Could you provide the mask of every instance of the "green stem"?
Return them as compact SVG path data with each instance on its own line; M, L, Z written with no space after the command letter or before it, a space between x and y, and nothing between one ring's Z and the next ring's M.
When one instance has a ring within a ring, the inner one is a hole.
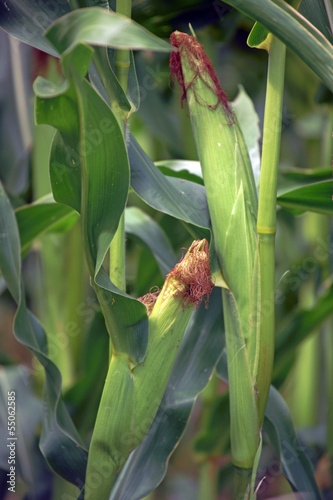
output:
M242 468L234 467L234 481L233 483L234 487L233 498L238 500L242 499L243 500L249 500L250 496L250 487L251 481L252 469L246 469Z
M199 475L199 479L198 500L215 500L217 497L217 482L216 478L217 474L217 468L213 461L207 460L200 465Z
M117 50L115 56L115 69L117 77L121 85L126 93L127 88L129 67L130 65L130 53L129 49L124 49L122 50ZM116 12L125 16L131 19L131 14L132 0L117 0L116 8Z
M126 290L125 268L125 245L124 212L120 219L117 231L110 246L110 268L109 273L111 281L120 289L124 291ZM129 50L117 50L115 57L115 67L116 75L125 93L127 92L128 75L130 63L130 54ZM132 4L131 0L117 0L116 8L116 12L130 18ZM110 360L111 358L111 351L110 353Z
M118 228L110 247L110 278L117 287L124 291L126 287L125 278L125 242L124 219L124 213L120 220ZM125 93L127 92L128 75L130 63L130 54L129 50L117 50L115 56L115 67L116 75ZM131 16L131 0L117 0L116 12L130 18Z
M333 323L332 319L327 325L324 336L325 356L325 372L327 384L326 392L327 396L327 404L328 406L326 420L326 431L327 451L330 463L330 486L333 487L333 338L331 334ZM331 105L327 110L326 122L323 129L322 144L322 165L326 167L332 163L332 141L333 119L333 109ZM326 265L326 271L328 275L333 264L332 253L327 260ZM325 232L329 234L332 229L331 219L327 218ZM327 9L327 3L325 2L327 12L331 21L333 18L333 8ZM333 21L332 20L331 25L332 27Z
M259 424L261 425L263 421L272 373L274 352L275 316L275 281L274 277L275 255L276 207L277 175L280 149L285 61L286 47L280 40L272 36L270 47L265 108L262 155L261 178L259 200L257 228L259 239L261 282L261 315L259 361L257 381L257 390L259 395L258 410Z

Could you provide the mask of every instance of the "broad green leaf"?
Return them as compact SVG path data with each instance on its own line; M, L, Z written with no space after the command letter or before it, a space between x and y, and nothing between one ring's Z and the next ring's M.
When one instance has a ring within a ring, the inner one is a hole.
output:
M40 500L52 494L52 481L50 472L38 446L38 433L42 418L42 401L36 397L33 391L30 369L22 365L13 366L0 368L0 407L1 421L0 440L1 445L0 460L0 467L8 473L10 465L8 461L9 454L7 445L11 443L7 427L8 417L7 408L13 408L15 415L15 422L16 428L15 439L15 467L17 475L24 481L27 490L25 495ZM13 392L16 396L11 396L11 402L8 395ZM8 406L8 401L15 404Z
M110 496L110 500L139 500L156 488L165 475L169 459L176 447L184 431L195 400L199 392L203 390L207 383L221 354L224 344L224 338L222 329L223 321L221 314L221 292L216 288L211 295L208 312L203 305L193 314L182 343L165 393L154 421L142 443L132 452L119 476Z
M332 201L333 185L332 179L324 181L311 184L288 191L284 191L283 194L278 194L277 203L281 206L297 213L302 213L306 211L310 211L329 215L333 215L333 205Z
M305 17L309 21L333 44L332 24L330 27L330 22L326 8L331 10L330 11L331 16L333 12L333 9L332 3L329 2L325 3L325 0L302 0L299 9L299 13Z
M271 385L266 411L264 423L264 429L267 433L274 448L276 454L281 463L282 471L294 491L302 492L311 495L310 498L320 500L321 496L315 478L312 466L297 438L286 404L281 396L275 388Z
M224 0L224 2L232 6L258 21L267 28L270 32L278 37L290 48L319 76L329 89L333 91L333 47L326 37L294 9L282 0Z
M128 207L125 212L125 232L130 234L141 241L152 251L153 255L161 270L162 274L166 275L176 264L176 258L168 239L159 225L150 217L141 210L135 207Z
M45 379L43 395L44 403L43 425L40 441L40 448L51 469L67 480L78 486L83 485L87 458L87 454L80 437L68 413L61 396L61 376L57 366L47 357L47 338L44 330L36 318L28 311L25 300L24 288L21 276L20 257L20 244L18 228L16 222L14 212L0 183L0 224L3 243L0 247L0 268L7 281L9 289L18 306L14 323L14 329L17 340L30 349L44 367L45 371Z
M67 84L56 90L57 97L53 97L54 92L44 80L36 79L35 90L37 95L36 108L36 116L38 123L48 123L58 129L52 145L50 164L51 181L54 198L59 202L70 206L81 213L81 218L85 252L90 273L95 282L95 290L101 302L108 329L112 334L113 347L121 352L127 352L135 360L143 358L146 347L146 334L147 322L146 309L142 304L119 290L110 281L102 263L118 224L119 219L125 207L129 184L129 167L124 138L116 118L105 102L83 78L87 71L92 54L92 49L85 45L78 45L70 52L66 52L63 58L64 71L67 78Z
M119 14L97 7L91 7L77 10L68 14L57 21L46 31L46 37L56 48L61 53L81 42L83 42L94 45L104 45L120 49L131 48L131 49L152 50L166 52L170 52L172 49L168 43L152 34L144 28L128 18Z
M43 36L46 29L58 18L70 12L70 8L68 3L63 1L51 2L48 0L7 0L0 3L0 25L3 29L23 42L52 55L58 56L58 52L52 46Z

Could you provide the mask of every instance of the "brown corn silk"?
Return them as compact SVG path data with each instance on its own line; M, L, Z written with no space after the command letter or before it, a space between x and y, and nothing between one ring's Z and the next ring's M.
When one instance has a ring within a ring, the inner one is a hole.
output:
M221 86L215 72L211 61L205 53L202 45L196 37L176 31L170 35L170 44L179 50L171 52L170 61L170 69L172 78L174 83L178 82L182 89L181 104L182 108L187 97L187 93L189 89L193 91L195 99L200 105L216 109L221 106L230 122L234 123L233 113L228 101L228 96ZM198 77L217 97L216 105L212 106L199 98L195 91L195 82ZM186 83L184 77L182 69L181 57L185 58L190 67L193 72L193 76L190 82Z
M150 291L150 292L141 297L137 299L145 305L146 305L148 312L149 317L155 304L160 293L160 291L158 287L153 287Z
M194 304L197 308L205 298L205 305L208 309L209 296L214 286L211 278L209 246L207 240L198 240L193 242L190 248L185 255L180 260L173 269L166 277L165 285L171 284L176 287L175 298L182 302L184 308L190 304ZM138 299L145 304L148 310L148 315L150 315L160 292L161 291L157 290L149 293ZM163 286L164 293L167 295L167 290Z

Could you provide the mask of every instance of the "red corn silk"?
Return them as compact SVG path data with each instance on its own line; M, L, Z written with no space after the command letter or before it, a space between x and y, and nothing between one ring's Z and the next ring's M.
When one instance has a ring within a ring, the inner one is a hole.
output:
M227 94L222 88L215 72L211 61L205 53L202 45L196 37L176 31L170 35L170 44L179 50L171 52L170 59L170 69L172 78L174 83L178 82L182 90L181 103L181 108L187 98L187 90L192 89L196 101L201 105L212 109L216 109L221 105L223 110L231 124L234 123L234 118ZM212 106L199 97L195 91L195 83L198 77L216 96L217 98L216 104ZM186 58L189 65L194 74L190 82L186 84L183 74L180 53L182 54L182 58Z

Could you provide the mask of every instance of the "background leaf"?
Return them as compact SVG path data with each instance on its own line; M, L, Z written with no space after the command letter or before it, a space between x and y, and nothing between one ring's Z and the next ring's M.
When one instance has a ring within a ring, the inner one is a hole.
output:
M16 313L14 328L16 338L33 352L45 369L43 428L40 441L40 447L47 462L52 469L67 480L79 486L84 485L84 480L87 454L80 437L71 420L61 396L61 376L57 367L47 356L47 340L45 332L39 322L27 309L25 300L24 289L21 276L20 261L20 245L18 229L16 224L14 212L0 183L0 224L3 243L0 247L0 265L2 273L6 278L9 289L14 299L18 304L18 309Z
M277 203L281 206L290 210L296 211L296 213L301 213L305 211L311 211L329 215L333 215L333 205L332 201L333 181L329 180L311 184L285 192L277 196Z
M306 338L327 320L333 313L333 296L331 287L322 295L318 299L317 303L313 308L306 310L302 309L298 309L287 316L277 332L275 350L275 359L273 375L273 383L279 387L286 378L295 358L297 348L305 338ZM324 249L323 242L318 242L317 251L319 251L321 256ZM316 251L315 255L318 255Z
M125 232L134 236L146 245L150 249L164 276L176 265L177 260L169 241L160 226L150 217L141 210L135 207L128 207L125 211Z
M23 42L57 57L58 53L47 40L43 36L46 29L58 18L71 11L67 2L50 2L47 0L8 0L0 3L0 24L3 29Z
M144 152L135 139L131 137L128 151L131 168L131 185L135 192L149 205L158 210L173 216L197 227L195 230L197 237L207 237L209 233L201 229L208 229L209 225L209 215L206 195L204 187L188 181L183 182L182 180L164 177L147 155Z
M15 443L15 468L17 473L24 482L27 489L27 495L36 500L43 500L50 497L52 493L52 476L38 447L38 429L42 420L42 401L37 398L34 393L31 384L31 375L28 369L24 366L20 365L5 367L0 367L0 397L1 427L0 438L1 444L0 467L8 473L9 469L8 458L8 449L7 445L11 442L7 440L8 434L7 423L8 417L7 412L8 392L15 392L14 406L15 410L15 436L17 439ZM8 489L7 478L6 476L6 490Z
M265 415L264 428L268 435L276 453L281 463L283 473L292 487L294 491L309 493L311 498L320 500L321 496L314 475L312 466L297 438L287 407L281 396L275 388L271 386Z
M70 228L73 223L77 220L78 216L72 209L65 205L54 202L52 195L42 198L36 203L23 206L15 211L16 218L20 235L21 247L21 253L24 255L36 238L47 232L62 229L66 230Z

